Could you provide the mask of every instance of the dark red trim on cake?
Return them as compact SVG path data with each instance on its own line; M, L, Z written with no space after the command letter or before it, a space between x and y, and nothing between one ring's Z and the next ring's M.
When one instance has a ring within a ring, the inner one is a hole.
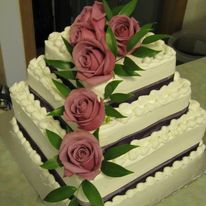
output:
M41 158L42 162L46 162L48 159L43 152L36 143L31 137L21 124L17 119L17 124L19 128L19 129L22 133L25 138L30 144L33 150L34 150L38 153ZM52 174L57 182L62 186L66 185L62 178L59 175L56 170L48 170L50 174Z

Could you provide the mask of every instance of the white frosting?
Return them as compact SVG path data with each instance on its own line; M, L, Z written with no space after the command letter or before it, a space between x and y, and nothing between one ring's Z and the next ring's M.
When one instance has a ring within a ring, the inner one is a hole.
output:
M139 147L120 157L112 161L119 164L134 172L135 173L119 178L111 178L106 176L102 174L98 175L93 182L100 192L103 197L107 195L135 179L150 170L185 150L200 142L203 137L205 131L206 119L206 112L200 108L199 104L195 101L191 101L188 113L176 120L172 120L171 124L169 126L165 126L160 130L154 133L150 136L141 140L135 140L130 143L135 145L139 145ZM74 178L69 178L65 181L78 181ZM109 187L106 186L109 185Z
M168 86L164 86L159 90L152 90L149 95L141 96L135 101L130 104L128 103L123 103L116 109L128 118L117 119L113 119L108 123L101 126L99 136L100 134L100 145L106 145L116 141L121 138L141 130L152 124L157 122L157 121L176 113L184 109L188 106L189 101L191 92L190 85L189 81L179 78L179 76L177 73L175 81L171 82Z
M57 60L72 61L71 55L68 53L65 45L62 39L62 35L65 39L69 39L69 35L68 37L69 31L69 27L66 27L64 31L60 33L56 32L51 33L48 38L49 39L45 41L45 55L47 59Z
M176 63L176 58L175 53L173 49L164 44L162 47L162 51L154 57L138 58L133 56L129 56L133 61L137 63L138 66L144 70L142 71L137 72L142 76L128 77L120 77L116 75L115 76L115 80L123 80L123 82L119 85L115 91L115 92L120 93L127 93L140 89L153 83L157 82L174 74L175 73ZM102 98L104 95L104 90L105 86L110 82L114 80L112 78L111 80L107 82L92 88L91 89ZM158 44L156 45L161 44L161 40L155 43ZM123 64L123 60L121 60L117 63Z
M99 190L102 196L105 196L121 187L140 176L149 170L155 167L197 143L202 139L205 130L206 116L204 110L200 109L198 103L192 101L190 105L188 113L177 120L172 120L170 126L164 127L159 131L154 133L149 137L144 140L136 140L131 143L141 145L137 149L115 160L115 161L133 171L133 174L120 178L115 179L115 184L113 178L106 177L100 173L93 182ZM21 109L23 102L21 102L21 95L17 94L27 94L26 100L33 101L25 104L28 105L33 105L33 108L36 112L34 100L31 100L27 85L24 83L19 83L23 86L14 86L11 90L12 94L11 96L14 103L14 109L17 118L23 125L32 137L38 144L44 153L49 157L54 156L57 152L51 149L51 144L42 140L46 139L45 135L42 131L41 136L37 124L38 120L35 116L33 117L27 115L29 111L28 109ZM71 184L79 184L79 179L75 177L65 179L65 181ZM186 93L183 84L176 90L180 91L182 88L185 94ZM57 171L63 176L63 170L61 169ZM20 102L16 103L16 99L20 98ZM113 138L110 133L108 132L108 137ZM159 111L161 115L163 111ZM40 141L36 138L40 137ZM110 185L109 189L106 185ZM15 98L13 94L13 93L15 93ZM122 128L120 132L123 132ZM167 150L169 146L170 150Z
M160 51L155 57L137 58L138 57L129 56L145 71L141 71L138 73L142 76L132 77L121 77L115 76L115 79L120 80L124 80L118 87L115 92L122 93L127 93L144 87L158 81L168 77L175 73L176 63L176 56L175 52L172 48L168 46L161 40L145 46ZM67 51L63 41L62 42L61 36L67 37L69 40L69 27L66 27L64 31L60 33L56 32L51 33L47 41L45 41L45 56L47 59L51 59L64 60L71 61L71 57ZM101 97L103 97L104 89L108 82L99 85L92 88L91 89ZM122 65L123 59L117 62ZM150 33L146 36L154 34Z
M191 152L189 156L184 157L182 161L175 161L171 167L165 167L163 171L155 173L154 177L147 177L146 182L137 184L136 188L128 190L125 195L121 195L115 196L112 200L105 203L105 206L126 206L124 205L131 206L137 205L146 206L151 206L158 202L176 190L188 183L192 180L196 178L200 175L200 171L204 171L203 167L205 159L204 153L205 149L205 145L201 144L196 151Z
M45 134L46 129L48 129L58 134L62 137L65 135L65 131L61 128L59 122L55 120L50 116L47 115L47 113L46 109L40 106L40 102L38 100L34 100L34 96L29 91L28 87L26 83L22 81L23 82L17 83L15 83L10 89L12 101L14 109L15 115L18 120L24 127L27 131L34 139L34 141L38 144L41 149L44 148L44 150L43 150L47 156L48 157L52 157L56 154L56 150L51 145L48 139Z
M53 107L55 108L59 106L64 104L64 99L56 88L52 81L52 79L58 80L55 74L50 72L49 68L45 66L47 65L46 64L44 60L44 56L42 55L37 58L34 58L30 63L28 67L28 82L30 86L49 102L50 102Z
M117 109L123 114L127 116L127 118L121 119L113 119L108 123L101 126L100 131L100 144L103 146L109 144L118 140L132 133L139 131L152 124L168 116L180 111L184 109L188 106L191 90L190 89L190 84L187 80L181 79L177 72L174 82L171 82L168 86L164 86L159 90L154 90L148 95L142 96L137 100L130 104L126 103L122 103ZM34 99L33 95L29 93L28 87L25 81L14 85L11 89L12 96L13 102L17 102L20 107L27 107L22 109L28 113L32 112L27 109L31 107L28 105L33 105L39 104L39 100L34 104L33 98ZM40 116L45 117L45 122L47 122L47 118L45 108L42 115L38 113L33 112L33 114L38 114L36 118L32 116L34 122L39 120ZM36 110L39 110L39 106L37 106ZM23 93L24 99L21 98ZM36 107L32 106L31 110ZM63 104L57 105L62 106ZM19 111L20 109L14 111ZM158 97L161 96L161 98Z
M206 112L202 109L200 107L199 103L195 101L191 101L188 113L183 115L178 119L173 119L170 124L169 126L164 126L158 131L152 133L149 137L138 140L133 140L130 144L139 146L139 147L116 159L112 161L118 164L120 164L126 167L142 159L147 155L147 156L151 154L162 147L169 142L176 138L176 136L180 135L186 132L190 133L193 130L199 126L204 134L204 128L206 124Z
M36 189L42 199L44 199L47 194L53 190L60 187L59 183L54 179L54 176L49 173L49 171L40 167L43 163L41 160L41 158L37 152L31 147L30 143L26 140L21 131L20 131L15 118L12 118L11 122L10 122L12 126L12 135L10 138L11 143L16 146L14 147L16 148L12 148L11 151L23 170L23 171L25 175L30 181L30 182ZM54 206L64 206L68 205L68 201L64 202L60 203L54 204Z
M197 150L192 152L189 156L184 157L182 161L175 161L171 167L165 167L162 172L156 172L154 176L147 177L146 182L144 182L137 184L136 188L128 190L125 195L119 195L115 196L112 200L105 203L105 206L125 206L125 202L129 206L134 206L134 203L143 206L150 206L157 202L193 179L199 175L203 171L203 167L205 159L204 154L205 146L201 143ZM50 191L55 189L59 187L59 184L55 181L53 177L48 171L41 168L38 166L42 163L38 154L32 149L30 145L25 139L22 134L19 130L14 118L11 123L12 123L14 133L16 133L15 137L18 138L12 138L12 143L16 145L17 149L16 153L16 157L26 175L26 168L31 168L35 171L38 171L38 173L32 173L33 178L37 174L41 178L33 179L29 174L29 179L35 188L42 198ZM57 205L61 206L69 204L64 202L59 202ZM25 161L24 157L29 157L29 160Z

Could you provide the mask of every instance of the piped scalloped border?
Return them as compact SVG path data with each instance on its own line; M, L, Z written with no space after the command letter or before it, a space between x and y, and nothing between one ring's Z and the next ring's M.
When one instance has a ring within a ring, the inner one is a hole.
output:
M52 74L50 70L46 65L46 63L44 59L45 58L44 55L42 55L37 58L32 59L29 64L28 69L28 77L29 79L32 78L41 83L41 84L44 88L54 99L56 101L60 104L64 105L64 100L62 96L61 96L59 92L54 85L52 81L52 79L56 80L61 82L61 80L57 78L57 77L53 72Z
M45 108L40 106L40 104L39 100L34 100L34 95L30 93L28 86L25 81L20 81L22 82L16 83L10 88L11 96L11 98L15 100L21 107L26 114L30 117L35 124L41 131L44 135L46 129L49 129L58 134L62 137L64 136L66 132L61 127L59 121L53 119L52 117L47 115L47 112Z

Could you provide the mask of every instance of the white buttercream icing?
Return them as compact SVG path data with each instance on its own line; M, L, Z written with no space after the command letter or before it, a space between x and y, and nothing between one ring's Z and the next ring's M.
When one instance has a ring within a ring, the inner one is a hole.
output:
M155 42L144 46L160 51L162 51L153 57L139 58L132 56L129 57L139 65L145 71L141 71L138 73L142 76L132 77L121 77L115 76L115 80L116 79L125 81L120 85L116 91L117 92L127 93L141 88L153 83L170 76L175 73L176 63L176 55L174 50L170 47L165 44L163 40L159 40ZM54 59L58 60L71 61L71 56L66 50L64 43L61 38L62 35L67 39L69 39L69 27L66 27L64 31L60 33L56 32L51 33L47 41L45 41L45 57L48 59ZM91 88L95 93L102 97L103 97L104 89L108 82L101 84ZM116 63L123 64L123 58ZM150 33L146 36L154 34ZM85 86L89 87L88 85Z

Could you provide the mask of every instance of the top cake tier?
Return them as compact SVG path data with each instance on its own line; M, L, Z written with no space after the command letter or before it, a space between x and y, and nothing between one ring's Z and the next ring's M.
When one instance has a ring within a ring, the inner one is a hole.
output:
M149 93L153 89L158 89L172 81L175 72L176 62L176 55L174 50L170 47L165 44L163 40L159 40L155 42L145 46L158 51L162 51L153 57L146 57L138 58L140 57L129 56L139 67L144 70L138 72L141 76L124 77L115 75L115 80L124 80L118 87L115 91L118 93L127 93L131 92L135 93L136 97L141 95L145 95ZM54 32L50 34L48 40L45 41L45 58L51 60L55 60L72 61L72 57L67 51L66 47L62 39L62 37L69 40L69 35L70 27L66 27L64 31L60 33ZM85 87L89 88L95 92L98 96L103 97L104 89L107 84L113 80L113 78L107 82L100 84L96 86L90 86L85 83ZM123 64L124 59L117 57L116 63ZM152 33L148 33L145 37L154 34ZM130 102L134 100L133 98Z

